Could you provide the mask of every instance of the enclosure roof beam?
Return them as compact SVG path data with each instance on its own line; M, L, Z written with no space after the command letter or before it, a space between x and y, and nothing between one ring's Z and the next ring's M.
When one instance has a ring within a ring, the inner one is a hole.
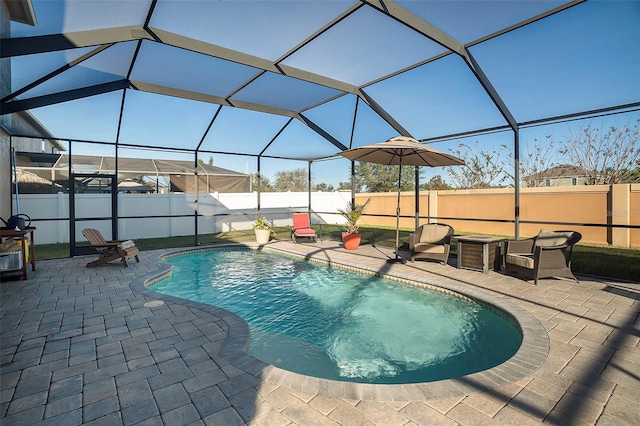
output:
M27 55L85 47L144 39L153 39L152 35L141 25L137 26L132 26L102 29L75 32L27 37L9 38L0 40L0 57L3 58Z
M368 2L383 12L435 42L452 52L458 55L463 59L486 92L510 126L514 131L518 129L517 122L496 90L478 64L468 51L464 45L439 29L396 3L392 1L377 0Z
M359 97L375 112L394 128L400 135L405 136L411 137L412 135L390 114L371 97L363 90L359 90Z
M333 144L337 148L342 151L349 149L339 141L332 136L319 126L307 117L301 114L296 117L308 126L314 131Z
M105 83L67 91L20 100L16 100L8 102L2 102L0 105L0 115L3 115L33 109L41 107L83 98L124 89L130 86L129 80L118 80L111 82Z

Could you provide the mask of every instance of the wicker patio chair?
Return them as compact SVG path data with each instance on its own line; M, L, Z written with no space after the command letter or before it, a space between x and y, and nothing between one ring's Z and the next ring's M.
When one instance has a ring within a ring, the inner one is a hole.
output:
M540 278L561 278L570 279L578 282L571 270L571 258L573 246L582 239L581 233L574 231L550 231L542 229L537 236L525 240L515 241L507 241L505 262L507 274L514 273L534 280L535 285Z
M432 224L424 224L417 228L413 233L409 234L409 246L411 263L418 259L435 260L447 265L450 251L450 242L454 232L454 228L449 225L441 223L436 223Z

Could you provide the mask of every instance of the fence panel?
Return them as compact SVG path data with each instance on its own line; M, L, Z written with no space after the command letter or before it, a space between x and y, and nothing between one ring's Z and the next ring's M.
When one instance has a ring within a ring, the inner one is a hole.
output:
M624 185L539 188L525 188L521 189L520 220L538 223L521 223L520 236L525 237L537 234L541 228L570 228L583 233L583 242L640 248L640 229L631 229L624 226L640 226L640 184L622 184ZM194 211L198 205L198 233L203 234L250 228L256 217L257 193L225 194L198 194L197 202L194 194L173 193L168 194L119 194L119 236L130 238L168 237L195 234ZM501 189L433 191L421 191L420 196L420 222L425 223L431 217L451 225L459 232L514 236L514 189ZM68 194L20 194L21 212L28 214L37 228L36 244L68 243L69 227ZM261 193L261 213L278 226L291 225L291 212L309 210L309 195L305 192ZM396 227L397 193L357 193L356 202L361 203L371 198L360 225ZM345 220L336 212L350 201L350 192L326 192L311 194L312 224L342 224ZM93 217L99 205L108 205L108 194L76 194L78 216ZM401 228L413 229L415 222L415 193L404 191L401 195ZM570 225L547 224L543 222L564 222ZM600 225L596 226L581 226L580 224Z
M632 184L630 186L629 207L628 212L629 224L631 225L640 226L640 184ZM631 229L629 232L630 247L640 247L640 229Z

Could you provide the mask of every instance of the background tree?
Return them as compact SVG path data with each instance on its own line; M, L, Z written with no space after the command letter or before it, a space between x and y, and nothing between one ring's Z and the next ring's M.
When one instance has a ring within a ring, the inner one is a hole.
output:
M260 181L261 184L260 189L261 192L273 192L274 190L273 186L270 182L268 178L264 176L261 176ZM257 191L258 187L258 176L257 174L253 174L251 175L252 185L253 191Z
M308 173L303 167L288 171L280 171L275 174L275 181L273 185L275 192L285 192L289 191L294 192L304 192L308 191Z
M429 181L420 185L420 188L426 190L446 190L453 189L451 185L447 184L439 174L435 176L431 177Z
M640 183L640 159L637 159L635 167L630 174L629 183Z
M453 181L455 186L459 188L489 188L493 186L499 186L510 176L505 171L505 164L504 153L510 151L506 145L501 145L502 151L495 150L489 151L481 150L479 144L476 140L475 148L467 144L460 143L457 150L450 150L452 154L464 160L466 164L462 166L447 167L446 169Z
M566 156L574 166L584 169L587 173L587 184L605 184L628 183L633 179L634 172L638 167L638 158L640 158L640 150L638 120L633 126L629 123L622 127L611 127L605 131L599 128L588 125L580 128L578 134L571 134L564 141L560 142L560 153Z
M214 157L210 156L207 162L207 164L212 165L213 165L213 158ZM203 160L200 158L199 157L197 161L202 164L204 164L204 160Z
M341 191L350 191L351 189L351 182L349 181L345 181L347 182L339 182L338 190Z
M543 175L545 171L559 164L553 161L557 156L558 152L555 148L555 144L551 136L548 134L543 142L535 138L533 144L527 145L521 153L520 160L520 177L521 181L527 180L527 186L534 187L546 186L546 176ZM510 170L507 166L505 170Z
M357 192L384 192L397 191L398 185L398 166L392 166L370 163L356 162L355 171L355 186ZM415 177L414 166L402 166L401 184L400 187L402 191L407 191L414 190L415 184ZM350 182L347 187L350 189Z
M319 183L314 185L313 184L312 189L315 191L329 192L333 192L335 190L333 186L329 184L323 183Z

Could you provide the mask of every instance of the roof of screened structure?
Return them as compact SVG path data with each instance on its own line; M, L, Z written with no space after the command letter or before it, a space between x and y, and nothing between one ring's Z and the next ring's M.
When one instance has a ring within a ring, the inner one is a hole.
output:
M11 93L2 94L2 114L29 110L56 138L140 147L304 160L327 158L343 150L381 141L400 134L428 142L451 136L515 128L550 119L605 111L638 109L640 102L640 2L596 1L316 1L215 1L140 0L134 1L32 0L37 25L11 22L11 37L2 41L0 56L11 59Z

